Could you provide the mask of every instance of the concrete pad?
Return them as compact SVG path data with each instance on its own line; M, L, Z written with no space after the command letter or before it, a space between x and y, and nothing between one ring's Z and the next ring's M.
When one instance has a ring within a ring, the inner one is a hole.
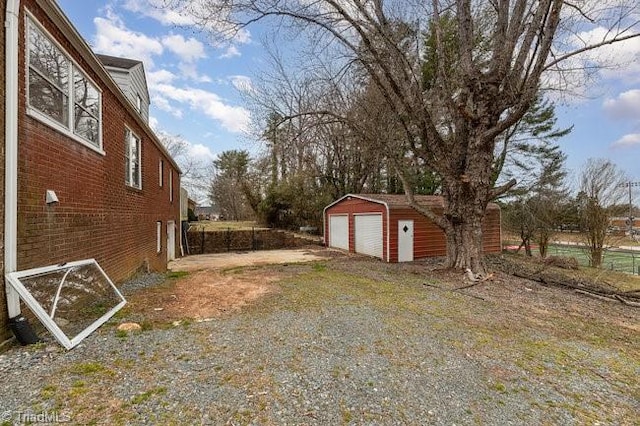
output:
M234 252L186 256L169 262L168 268L172 271L194 271L206 269L215 269L230 268L243 266L307 262L312 261L326 260L328 257L320 255L327 250L319 247L319 249L296 249L270 250L246 252Z

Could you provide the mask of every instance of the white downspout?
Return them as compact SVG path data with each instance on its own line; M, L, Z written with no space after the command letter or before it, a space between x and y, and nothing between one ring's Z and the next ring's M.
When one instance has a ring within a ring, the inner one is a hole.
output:
M17 182L18 156L18 81L19 59L18 55L19 43L19 22L20 0L7 0L5 27L6 36L5 51L5 115L5 197L4 238L4 268L6 274L17 270L17 200L18 186ZM8 316L12 318L20 315L20 303L18 294L5 279L5 285L7 298Z

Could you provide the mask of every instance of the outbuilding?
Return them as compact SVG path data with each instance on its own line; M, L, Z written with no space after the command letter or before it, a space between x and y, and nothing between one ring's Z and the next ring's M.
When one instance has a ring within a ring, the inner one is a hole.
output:
M388 262L406 262L422 258L446 255L446 238L444 232L434 223L409 206L405 195L385 194L348 194L324 208L324 241L326 246L376 257ZM501 252L501 229L500 208L495 204L489 203L483 225L483 247L485 253ZM444 210L444 199L439 196L415 196L417 203L429 207L437 213Z

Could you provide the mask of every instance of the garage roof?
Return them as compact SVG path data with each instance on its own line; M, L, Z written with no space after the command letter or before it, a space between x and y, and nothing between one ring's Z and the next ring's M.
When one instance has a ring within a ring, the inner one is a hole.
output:
M410 208L405 194L348 194L328 206L329 207L341 201L350 197L357 198L369 201L386 205L390 209L403 209ZM427 207L444 207L444 199L442 196L430 195L415 195L414 197L416 202L421 205ZM487 209L498 209L499 207L494 203L489 203Z

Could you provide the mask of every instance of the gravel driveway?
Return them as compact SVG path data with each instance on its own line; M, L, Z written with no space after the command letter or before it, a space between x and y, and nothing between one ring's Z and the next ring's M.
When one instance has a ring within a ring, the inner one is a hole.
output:
M40 414L55 415L74 424L225 424L324 425L347 424L493 424L638 424L640 359L638 310L579 297L567 292L501 276L497 280L463 291L450 291L463 283L460 276L432 271L432 264L390 265L367 259L333 259L313 264L263 266L256 270L281 276L270 295L238 312L198 322L186 320L177 326L156 323L141 332L124 336L114 330L123 317L99 330L69 353L54 344L12 349L0 356L0 414L11 423Z

